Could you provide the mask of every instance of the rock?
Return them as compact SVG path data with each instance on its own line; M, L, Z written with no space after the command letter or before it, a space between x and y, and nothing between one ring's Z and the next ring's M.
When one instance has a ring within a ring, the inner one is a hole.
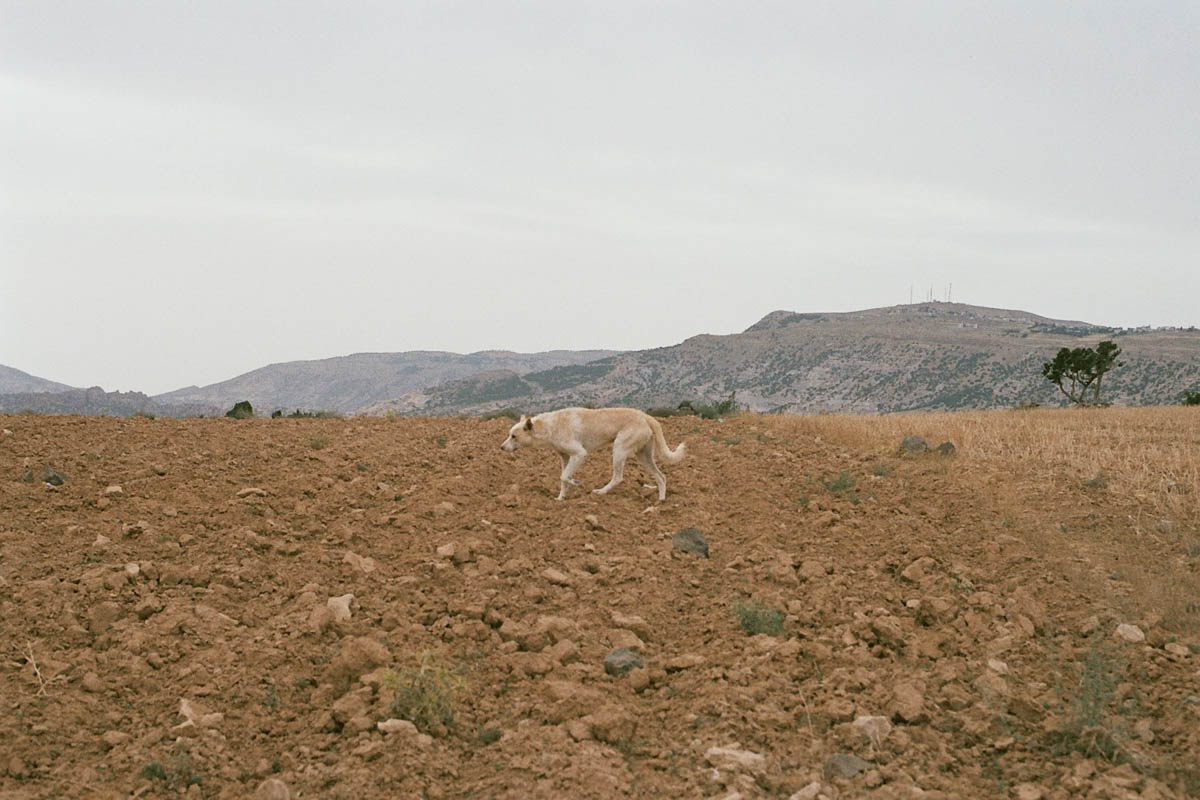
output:
M615 627L630 630L643 640L650 640L652 637L652 630L650 625L643 617L635 615L626 615L617 611L612 611L610 617Z
M88 630L95 635L99 635L105 632L111 624L120 618L122 614L121 606L111 601L105 601L94 606L90 609L88 617Z
M632 738L637 726L636 720L632 713L619 706L613 705L608 705L584 718L593 737L600 741L610 744L628 743Z
M936 562L932 557L924 556L917 559L907 566L901 573L902 578L913 583L919 583L929 575L932 568L936 566Z
M367 699L360 692L356 691L345 694L333 703L329 710L335 720L344 725L352 718L364 716L368 707Z
M122 731L110 730L102 734L101 738L106 750L114 748L126 743L132 739L131 735Z
M859 716L853 720L853 728L871 742L873 746L877 747L885 740L892 730L892 723L885 716Z
M997 659L988 659L986 663L988 668L995 672L999 675L1003 676L1009 674L1009 669L1006 663Z
M875 635L879 643L894 650L902 650L906 645L903 629L899 620L893 617L879 617L870 621L870 629Z
M1174 642L1164 644L1163 649L1174 656L1185 657L1190 654L1189 648L1184 645Z
M947 441L942 443L935 448L935 452L942 457L953 456L956 452L956 446L951 442Z
M415 735L419 732L415 725L411 721L399 719L391 718L390 719L378 722L375 727L380 731L386 734L395 734L399 733L409 735Z
M547 674L553 670L555 662L553 658L546 654L539 652L517 652L508 657L514 670L528 677L532 677Z
M684 654L667 660L663 665L664 669L668 672L675 672L696 667L704 664L706 660L704 657L697 654Z
M254 800L291 800L291 795L288 786L281 780L277 778L269 778L260 783L255 791Z
M107 498L112 498L125 495L123 489L120 485L108 485L103 491L102 495Z
M347 687L365 673L377 667L386 665L390 659L390 653L383 643L368 637L356 637L346 641L329 665L329 677L336 686Z
M919 724L929 720L929 715L925 708L924 697L924 687L915 682L905 680L896 684L893 689L892 701L889 707L893 720L911 724Z
M644 667L644 663L640 655L632 650L620 648L610 652L604 660L604 669L608 674L616 676L624 675L634 669Z
M181 698L178 714L184 718L185 723L189 723L197 728L214 728L220 725L224 718L224 714L217 712L210 712L207 708L192 700Z
M105 688L104 684L95 672L87 672L81 680L81 686L86 692L93 693L98 693L103 692Z
M319 636L329 629L335 620L334 613L328 605L318 605L313 607L307 621L307 630L315 635Z
M8 776L17 779L21 779L27 776L27 769L21 758L17 755L13 755L6 764L6 768Z
M19 480L26 483L33 483L34 479L34 474L31 469L27 469L21 473Z
M828 567L824 562L812 560L807 560L802 562L797 572L800 578L807 580L813 580L825 577L828 573Z
M688 528L679 531L672 538L672 544L674 549L700 556L704 558L709 558L709 548L705 539L699 530L694 528Z
M579 659L579 646L569 639L561 639L544 652L554 660L562 664L573 663Z
M64 484L67 478L59 473L50 466L46 465L43 471L43 479L45 483L54 486L60 486Z
M1030 783L1021 783L1014 787L1014 790L1017 800L1042 800L1044 793L1042 789L1034 784Z
M601 524L597 516L593 514L589 514L584 516L585 523L589 530L598 531L604 531L606 530Z
M873 767L873 764L849 753L839 753L830 757L823 766L824 775L828 778L836 777L845 778L850 778Z
M842 697L833 697L824 706L823 710L824 714L830 722L835 723L848 721L854 716L855 708L855 704L850 698Z
M259 497L263 497L267 496L267 491L259 487L247 487L240 490L236 493L236 497L240 499L253 496Z
M534 629L536 633L546 634L552 642L557 642L565 639L568 640L578 636L579 632L578 625L573 621L565 617L545 615L537 618Z
M376 563L373 558L361 556L351 551L347 551L343 557L343 563L349 564L355 569L365 574L369 574L376 570Z
M707 763L716 768L739 773L748 773L756 776L766 774L766 757L762 754L730 747L719 747L715 746L707 749L704 756Z
M788 800L816 800L821 793L823 786L819 781L812 781L799 790L790 795Z
M591 738L591 729L587 722L582 719L577 719L569 722L565 726L568 734L574 741L584 741Z
M1101 625L1098 615L1091 615L1080 623L1079 629L1079 633L1084 636L1088 636L1095 632Z
M650 686L651 682L649 671L643 668L637 668L630 671L628 674L629 685L635 692L639 692L643 691Z
M555 568L548 568L542 571L541 576L552 584L565 587L571 586L573 582L570 576Z
M354 594L348 594L329 598L326 603L327 607L332 614L333 621L336 623L347 621L351 618L351 605L354 599Z
M634 632L624 629L613 629L608 632L608 639L611 646L618 650L627 650L640 651L645 648L643 642Z
M929 445L923 438L916 436L911 436L905 438L901 443L900 448L902 452L909 454L917 454L925 452L929 449Z
M1139 626L1123 623L1118 625L1115 631L1115 636L1129 643L1138 643L1142 642L1147 638Z
M91 548L98 551L103 550L111 543L111 539L109 537L99 534L91 545Z

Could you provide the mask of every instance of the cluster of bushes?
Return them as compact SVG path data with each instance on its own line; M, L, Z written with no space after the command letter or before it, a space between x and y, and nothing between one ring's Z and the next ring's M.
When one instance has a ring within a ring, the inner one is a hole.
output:
M676 408L660 407L647 409L647 413L655 417L697 416L703 419L716 419L733 416L738 412L739 407L736 401L736 392L733 392L726 400L715 402L701 402L683 401Z
M274 419L281 418L299 418L342 419L343 415L334 411L303 411L298 409L286 415L280 408L271 413L270 417ZM252 405L249 401L238 401L230 410L225 413L226 418L243 419L254 418L255 414Z

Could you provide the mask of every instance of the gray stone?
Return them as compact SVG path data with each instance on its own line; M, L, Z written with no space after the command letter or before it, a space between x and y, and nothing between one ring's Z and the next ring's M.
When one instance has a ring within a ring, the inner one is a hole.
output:
M675 549L707 558L709 557L709 551L708 544L698 529L688 528L680 531L673 536L672 543Z
M918 454L926 451L930 448L927 443L923 438L916 436L911 436L904 439L900 446L903 452L911 454Z
M873 768L873 764L849 753L838 753L829 758L824 765L824 773L827 778L835 777L850 778L862 772Z
M636 652L627 648L619 648L610 652L604 661L604 669L608 674L616 676L624 675L634 669L644 667L643 658Z
M43 480L48 484L55 486L61 486L67 479L67 477L62 475L49 465L45 465L43 472Z
M956 448L952 442L946 441L936 447L935 449L938 454L942 456L951 456L955 454Z

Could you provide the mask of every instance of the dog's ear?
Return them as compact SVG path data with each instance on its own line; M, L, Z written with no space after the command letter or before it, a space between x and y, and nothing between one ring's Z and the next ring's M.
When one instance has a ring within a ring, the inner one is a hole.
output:
M533 429L533 418L527 418L524 426L525 430L530 431Z

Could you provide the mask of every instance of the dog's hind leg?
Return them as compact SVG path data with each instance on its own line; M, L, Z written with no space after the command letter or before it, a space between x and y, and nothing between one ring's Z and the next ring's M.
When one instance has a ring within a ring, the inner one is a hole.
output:
M653 443L651 442L638 452L638 458L643 467L653 476L657 486L660 501L665 500L666 492L666 481L665 476L654 460L653 455ZM647 484L647 488L654 488Z
M622 482L625 463L629 456L642 448L650 431L634 430L621 431L613 442L613 472L609 483L593 492L597 494L606 494Z

